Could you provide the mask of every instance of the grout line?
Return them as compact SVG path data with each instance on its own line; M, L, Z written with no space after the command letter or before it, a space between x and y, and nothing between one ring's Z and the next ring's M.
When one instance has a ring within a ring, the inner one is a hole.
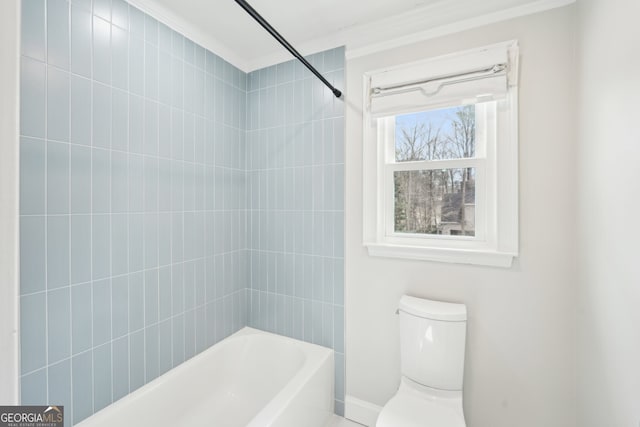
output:
M72 179L71 175L72 165L72 147L69 145L68 170L68 209L69 215L68 228L69 250L68 254L69 300L69 363L69 407L68 409L69 425L73 425L73 396L74 392L73 381L73 365L72 361L73 355L73 306L72 289L70 285L72 280L72 235ZM68 51L68 56L69 90L68 94L69 98L68 113L68 138L70 143L72 132L72 89L71 85L72 51L71 35L72 21L71 3L67 3L67 34L69 35L67 47Z
M48 249L49 235L48 215L49 211L48 194L48 183L49 161L48 156L49 148L48 135L49 137L48 109L49 93L48 42L48 2L44 1L44 44L45 66L45 87L44 100L45 136L45 174L44 197L45 195L44 222L45 240L44 244L45 258L45 293L44 297L45 311L45 366L47 366L45 374L45 395L48 403L49 401L49 377L48 373L49 357L49 306L48 302L49 298L49 285L48 281L49 271L49 256Z
M108 279L109 289L109 329L111 342L109 343L110 355L110 403L113 403L114 379L113 335L113 266L114 262L112 237L114 233L113 228L113 149L109 151L108 164L109 180L108 184L109 190L108 210L109 220L108 252L109 260L109 275ZM108 146L110 150L113 146L113 124L114 120L113 109L114 96L113 79L113 32L111 24L112 20L111 13L111 4L109 4L109 14L110 18L107 22L109 25L109 47L110 51L109 82L109 115L110 119L109 128Z
M142 324L143 358L142 365L143 375L143 384L148 383L147 372L147 336L146 331L151 325L147 323L147 273L146 269L147 261L146 259L147 255L147 240L146 235L148 226L143 215L142 234L142 265L146 272L142 274L142 316L143 320ZM141 126L142 135L140 143L142 152L146 152L146 126L147 104L148 99L146 96L146 81L145 77L146 69L146 21L143 24L142 51L142 87L140 89L142 94L141 99L142 121ZM145 215L147 212L147 189L148 183L146 177L147 169L144 155L142 161L142 204ZM129 52L129 57L131 57L131 52ZM144 22L147 16L144 16Z
M73 425L73 403L74 387L73 362L73 305L72 290L69 285L69 361L69 407L68 409L69 425ZM70 2L67 5L67 34L69 35L67 47L68 51L68 65L69 83L68 130L69 130L68 137L70 143L72 132L72 76L71 72L72 66L72 39L71 35L72 23L72 10ZM72 179L71 175L72 165L72 147L69 145L68 176L68 213L72 214ZM72 237L72 216L69 214L69 228L68 232L69 246L69 261L68 265L69 271L69 284L72 282Z
M97 279L98 280L116 279L117 278L126 277L135 274L143 274L151 271L174 266L179 264L183 264L191 262L197 262L202 260L206 262L206 258L211 258L220 257L224 255L231 255L250 250L246 248L240 248L235 250L208 256L186 260L174 263L159 265L155 267L151 267L146 269L138 270ZM56 288L55 290L66 288L70 288L93 283L93 278L87 281L74 283ZM20 296L29 296L41 294L47 292L47 289L23 294ZM44 216L42 215L34 215L37 216Z
M130 118L131 114L131 80L130 82L131 67L129 59L131 50L131 38L130 29L127 29L127 33L126 44L127 48L126 53L127 58L126 81L127 88L126 93L127 114L126 121L126 145L127 153L130 153L131 137L130 133L131 122ZM127 326L126 330L127 354L126 353L127 363L126 371L127 379L127 394L131 393L131 282L127 274ZM127 250L127 257L126 261L127 267L128 272L131 266L131 254L130 250L131 234L130 219L131 215L130 200L131 196L130 185L127 185L127 197L126 201L127 211L127 240L126 244ZM127 183L129 184L131 180L131 167L128 155L127 156L126 166L127 176ZM130 19L129 6L127 2L127 17L128 23L130 26Z
M158 212L155 230L156 240L156 264L160 265L160 244L161 246L160 236L160 166L158 161L155 173L155 179L156 209ZM156 379L160 374L160 322L160 268L158 268L156 287L156 303L157 313L156 313L158 324L156 328L157 332L157 346L158 350L157 359L157 368ZM160 109L156 107L156 140L152 142L155 144L155 153L159 156L160 150ZM156 69L157 79L155 83L155 92L158 102L160 97L159 82L159 47L156 51ZM147 46L145 43L145 75L147 66L146 59L146 54ZM156 35L159 44L159 29L156 25ZM145 78L145 91L146 89L146 80ZM146 33L146 24L145 26L145 35Z
M90 103L91 107L90 116L90 133L89 137L90 141L91 163L90 168L90 203L91 209L90 213L91 239L90 245L91 263L91 282L90 286L91 300L91 317L90 321L91 325L91 408L91 414L95 413L95 395L94 391L95 379L95 367L93 361L93 351L95 347L94 330L94 301L93 282L94 276L93 259L95 255L93 250L94 244L94 197L93 193L94 153L95 146L94 135L94 103L95 99L94 92L94 53L93 42L94 38L93 23L93 5L92 3L90 15L91 19L90 28L90 70L91 75L90 80Z

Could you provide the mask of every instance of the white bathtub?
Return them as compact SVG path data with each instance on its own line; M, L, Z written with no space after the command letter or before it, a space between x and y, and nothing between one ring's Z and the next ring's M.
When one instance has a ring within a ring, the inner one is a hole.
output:
M333 413L334 367L333 351L326 348L246 327L238 332L76 425L83 427L143 426L165 427L241 427L321 427L326 425Z

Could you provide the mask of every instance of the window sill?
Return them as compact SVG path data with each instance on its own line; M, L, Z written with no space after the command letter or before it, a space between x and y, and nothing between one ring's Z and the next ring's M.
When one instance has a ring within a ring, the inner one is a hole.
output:
M416 260L467 264L507 268L511 267L513 259L517 254L504 252L485 250L474 250L452 249L399 245L375 243L365 243L370 256Z

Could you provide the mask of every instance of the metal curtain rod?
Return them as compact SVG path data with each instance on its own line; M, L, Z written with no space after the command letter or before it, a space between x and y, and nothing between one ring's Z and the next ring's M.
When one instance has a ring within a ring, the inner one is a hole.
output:
M295 57L304 65L319 79L330 89L337 98L341 98L342 92L336 88L314 67L283 37L253 8L244 0L234 0L264 28L282 45Z

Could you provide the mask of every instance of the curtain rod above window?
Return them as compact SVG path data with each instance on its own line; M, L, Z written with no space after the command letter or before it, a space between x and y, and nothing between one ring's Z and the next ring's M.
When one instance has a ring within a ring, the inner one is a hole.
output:
M378 97L407 92L416 90L420 90L419 86L430 83L437 82L443 82L435 89L436 94L443 86L451 84L476 80L495 75L499 75L505 73L508 67L506 63L500 63L489 67L485 67L468 71L467 72L447 74L427 79L393 85L373 87L370 94L371 97Z
M238 4L266 30L283 46L296 58L304 65L319 79L328 87L337 98L342 97L342 92L336 88L313 66L281 35L250 5L244 0L235 0Z

